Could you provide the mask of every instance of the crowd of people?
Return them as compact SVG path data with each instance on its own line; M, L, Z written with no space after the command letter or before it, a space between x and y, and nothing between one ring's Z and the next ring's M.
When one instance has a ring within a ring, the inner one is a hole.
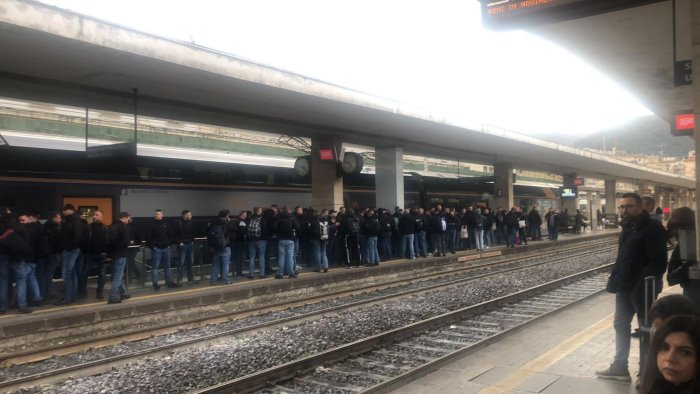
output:
M295 278L302 265L326 274L329 264L353 266L374 266L391 259L442 256L462 250L483 250L502 243L509 247L541 239L542 216L535 206L528 212L516 206L507 210L499 208L492 212L488 207L444 208L440 204L430 209L365 209L357 212L351 209L321 210L282 207L256 208L236 214L224 209L207 225L204 233L195 229L192 212L184 210L176 220L167 219L161 210L155 210L152 222L144 229L135 229L130 213L122 212L112 225L105 225L103 212L95 210L89 222L78 213L72 204L66 204L60 213L54 213L42 222L37 212L31 211L14 215L8 207L0 210L0 314L5 312L14 294L10 285L16 283L16 305L22 313L32 312L30 307L50 302L56 293L52 286L55 270L60 268L63 285L62 297L54 303L61 305L70 304L87 295L88 276L97 275L96 299L104 299L107 269L111 266L111 288L107 302L117 303L130 297L123 279L128 266L130 274L140 271L134 260L142 244L150 251L152 285L154 290L160 290L159 274L163 270L167 287L180 287L183 281L195 282L193 273L195 240L205 236L211 268L210 284L229 283L232 277L262 278L272 274L277 278ZM551 240L555 240L562 221L558 212L550 209L544 217ZM175 257L176 275L171 272L171 261ZM275 273L270 263L276 260L278 268ZM243 269L247 260L247 274Z

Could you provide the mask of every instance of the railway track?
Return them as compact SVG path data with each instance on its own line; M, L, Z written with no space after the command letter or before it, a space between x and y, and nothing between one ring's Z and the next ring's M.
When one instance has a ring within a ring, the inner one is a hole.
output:
M382 393L395 389L459 357L477 350L530 323L582 301L604 290L607 283L609 264L537 286L503 297L451 312L338 347L301 359L197 391L198 394L240 393L254 392L268 394L295 393Z
M359 308L389 300L461 285L493 275L522 270L556 262L562 257L551 256L550 252L529 256L523 261L523 257L517 257L500 261L474 265L445 273L432 274L421 277L414 281L396 281L390 286L370 286L375 289L373 294L362 294L345 302L335 301L330 305L324 305L307 312L309 305L299 308L298 313L291 313L281 318L272 315L265 321L228 329L223 323L219 325L222 329L215 332L206 332L199 336L180 341L166 341L159 337L151 338L148 344L120 354L102 354L95 352L98 356L83 362L68 359L61 363L60 357L54 359L44 370L27 365L16 367L20 371L24 371L24 376L16 376L0 383L0 389L9 391L22 387L55 382L71 377L91 375L105 371L115 366L139 359L165 354L174 350L211 343L219 339L248 334L266 328L271 328L285 324L292 324L307 320L316 319L328 313ZM556 254L565 254L570 258L591 254L592 244L556 251ZM601 243L597 243L595 248L596 252L614 247L601 248ZM337 294L318 297L326 301ZM547 256L543 261L530 261ZM583 248L584 252L572 253Z

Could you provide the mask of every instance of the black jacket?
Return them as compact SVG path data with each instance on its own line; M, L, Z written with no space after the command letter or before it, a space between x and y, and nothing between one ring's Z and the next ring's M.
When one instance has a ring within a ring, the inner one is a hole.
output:
M363 227L363 234L368 237L377 237L381 229L381 224L376 214L368 218L362 223Z
M0 253L6 254L9 257L10 263L18 263L22 261L28 262L32 257L32 252L26 238L19 232L9 226L3 228L4 231L0 232Z
M392 233L396 226L393 216L387 211L382 213L379 217L379 219L381 226L380 234L384 237L390 237Z
M94 222L90 224L90 242L88 250L89 253L95 253L93 254L103 253L107 251L107 238L108 234L106 226L100 222Z
M279 213L276 217L273 227L273 231L276 233L279 240L293 240L297 238L296 235L299 230L299 225L295 217L290 215L286 213Z
M169 223L167 223L164 218L163 220L154 220L150 229L149 234L146 241L150 247L154 247L160 249L169 247L173 242L174 238L172 228Z
M51 254L62 252L63 248L62 247L60 226L56 223L50 220L44 224L43 229L44 236L47 242L48 249Z
M176 224L174 231L175 239L178 244L182 243L186 244L194 242L194 237L192 227L192 220L179 220Z
M71 250L79 248L82 239L84 231L88 231L84 227L84 225L80 217L77 213L73 213L73 214L66 216L61 227L61 245L64 250Z
M118 258L127 257L128 253L128 248L130 244L130 236L128 226L120 221L113 223L110 230L110 240L108 249L113 257Z
M266 218L262 216L257 215L253 215L248 222L248 231L247 240L252 241L267 240L269 236L268 222ZM260 236L255 236L251 231L252 225L251 227L252 222L260 219ZM276 233L274 226L271 232Z
M447 225L447 229L450 230L456 230L460 229L462 221L459 216L453 216L449 215L446 217Z
M509 211L505 216L504 225L508 226L508 227L517 229L519 226L518 222L519 218L517 213L513 211Z
M444 233L444 228L443 230L442 221L446 219L442 213L437 213L430 217L430 224L429 228L431 233L438 233L436 234Z
M542 222L542 218L537 210L534 209L529 212L528 217L529 222L531 226L535 226L537 227L541 226Z
M401 235L415 234L415 230L414 221L407 213L399 217L398 224L398 230Z
M607 290L612 293L620 291L634 291L643 288L643 279L648 276L654 276L660 279L667 267L666 235L663 226L658 222L650 219L647 213L643 212L635 222L623 224L623 228L619 240L619 246L617 259L610 275Z
M35 261L39 259L46 259L49 255L49 248L47 239L44 234L42 224L38 222L33 222L21 226L19 229L19 233L25 237L31 252L30 261Z

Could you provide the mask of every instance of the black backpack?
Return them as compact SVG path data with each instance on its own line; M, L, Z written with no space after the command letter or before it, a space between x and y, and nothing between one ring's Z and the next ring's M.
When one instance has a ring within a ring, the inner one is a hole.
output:
M354 217L349 220L349 225L350 235L354 236L359 235L360 231L360 222L358 218Z
M222 224L215 224L210 227L207 239L209 246L214 249L219 250L224 249L228 244L224 227Z

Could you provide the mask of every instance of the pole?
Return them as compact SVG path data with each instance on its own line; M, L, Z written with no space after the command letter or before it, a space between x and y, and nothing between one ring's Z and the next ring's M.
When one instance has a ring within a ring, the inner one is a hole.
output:
M138 90L137 88L133 88L134 98L134 143L137 144L138 140Z

